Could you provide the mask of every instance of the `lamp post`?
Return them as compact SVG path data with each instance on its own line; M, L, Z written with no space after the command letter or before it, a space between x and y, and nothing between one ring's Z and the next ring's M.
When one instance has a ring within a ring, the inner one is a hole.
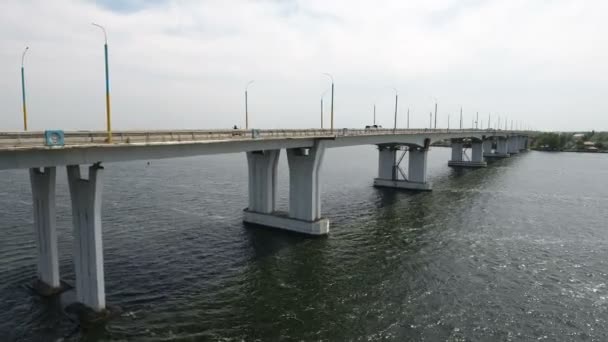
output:
M437 129L437 109L438 103L436 97L435 100L435 122L434 129Z
M320 103L321 105L321 116L320 120L321 124L321 129L325 128L324 127L324 121L323 123L324 115L324 97L327 92L327 90L325 90L321 95Z
M462 128L463 122L463 111L461 106L460 113L460 128L462 131L463 126Z
M397 124L398 105L398 90L395 88L392 89L395 91L395 104L394 121L394 128L393 132L396 132Z
M411 128L410 127L410 110L408 107L407 112L407 129Z
M331 110L330 119L330 128L333 133L334 127L334 79L332 75L328 73L324 73L331 81L331 107L330 112Z
M249 129L248 120L248 87L255 82L253 81L255 80L251 80L246 84L245 91L245 129Z
M375 127L376 123L376 105L374 102L373 107L373 124Z
M112 143L111 115L110 97L109 76L108 53L107 33L104 27L96 23L92 23L92 25L98 27L103 31L104 35L104 47L105 69L105 76L106 98L106 113L107 135L107 142Z
M447 123L447 129L449 132L450 126L450 115L448 112Z
M23 121L24 131L28 131L27 123L27 119L26 98L25 84L24 73L24 60L27 50L28 52L29 47L26 47L23 52L22 55L21 72L22 94L22 103L23 117Z

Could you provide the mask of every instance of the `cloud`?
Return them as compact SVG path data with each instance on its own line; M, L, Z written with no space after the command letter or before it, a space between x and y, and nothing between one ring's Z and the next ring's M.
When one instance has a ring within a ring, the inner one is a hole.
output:
M25 61L32 128L104 129L103 38L99 30L89 25L94 20L108 29L114 122L115 128L217 128L243 124L243 88L250 78L257 81L250 91L251 121L254 127L317 127L319 123L319 99L328 84L322 72L331 72L336 79L336 126L360 127L370 122L373 101L378 99L378 118L385 127L392 123L391 87L400 88L400 123L404 123L408 106L412 111L412 124L421 127L427 124L434 97L439 99L439 122L445 127L448 113L454 118L462 105L467 119L479 112L524 121L540 129L608 129L607 105L600 100L605 81L607 49L604 43L608 27L602 16L608 8L603 1L447 0L408 2L397 0L375 1L220 0L96 1L3 1L0 5L0 36L4 43L0 56L0 108L6 117L4 129L20 129L20 55L25 45L32 46Z

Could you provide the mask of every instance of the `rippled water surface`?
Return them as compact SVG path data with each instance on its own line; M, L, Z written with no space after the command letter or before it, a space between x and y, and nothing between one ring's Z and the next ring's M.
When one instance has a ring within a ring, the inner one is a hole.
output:
M103 220L106 289L108 303L121 307L124 313L100 328L83 331L62 313L59 299L43 299L31 294L27 287L36 277L29 178L26 170L0 171L0 341L65 340L181 340L189 341L392 340L458 341L519 340L608 341L608 154L541 153L530 152L493 163L488 169L462 171L447 168L450 150L436 147L430 153L429 174L435 190L427 194L372 188L372 182L377 170L377 151L372 147L329 149L322 169L323 211L331 221L331 234L326 238L310 238L242 225L241 212L247 205L247 168L244 154L222 155L183 159L106 164L104 179ZM62 278L73 284L71 217L65 170L58 171L57 206L60 257ZM280 209L286 209L288 192L286 157L280 156Z

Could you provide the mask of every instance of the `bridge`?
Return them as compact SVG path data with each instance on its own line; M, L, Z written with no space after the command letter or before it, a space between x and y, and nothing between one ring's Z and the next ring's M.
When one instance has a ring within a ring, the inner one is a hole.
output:
M80 131L63 133L63 144L56 145L48 142L49 136L43 132L0 132L0 170L13 169L29 169L33 201L34 227L38 253L36 290L48 295L62 291L59 268L55 211L56 168L66 166L73 218L75 284L77 301L96 312L103 312L106 308L103 260L101 207L104 163L137 160L147 160L227 153L246 153L249 173L249 205L243 212L243 222L312 235L324 235L329 233L329 220L321 215L320 171L325 149L358 145L377 145L379 153L378 174L373 180L373 186L422 191L431 191L432 185L427 179L427 157L430 146L436 142L450 141L452 152L448 165L452 167L486 167L488 158L505 158L528 148L529 133L525 131L462 129L309 129L235 130L127 131L115 131L109 144L107 132ZM289 172L289 212L276 212L278 160L282 149L286 150ZM88 165L88 178L82 178L80 165Z

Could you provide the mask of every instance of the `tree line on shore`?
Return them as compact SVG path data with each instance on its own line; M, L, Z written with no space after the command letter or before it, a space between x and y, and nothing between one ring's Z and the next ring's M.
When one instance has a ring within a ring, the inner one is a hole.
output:
M534 149L550 151L604 151L608 150L608 132L598 132L593 131L580 133L568 132L546 132L537 134L533 138L531 147Z

